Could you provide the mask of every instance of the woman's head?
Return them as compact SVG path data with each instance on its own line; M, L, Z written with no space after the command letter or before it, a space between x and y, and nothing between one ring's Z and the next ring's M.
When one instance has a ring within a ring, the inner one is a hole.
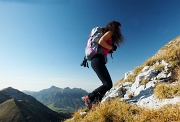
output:
M113 33L112 38L113 42L118 46L119 46L119 44L123 43L124 39L121 33L120 26L121 28L121 24L120 23L116 21L113 21L109 23L105 26L105 32L110 31Z

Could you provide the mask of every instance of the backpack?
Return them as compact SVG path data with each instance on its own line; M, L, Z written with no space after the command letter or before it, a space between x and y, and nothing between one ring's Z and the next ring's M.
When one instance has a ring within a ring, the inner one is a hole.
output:
M101 50L100 50L98 42L101 37L103 33L103 28L101 27L94 27L91 31L90 35L88 39L87 44L85 48L85 56L83 62L82 61L81 66L87 67L89 68L87 61L87 60L90 61L92 60L95 55L101 52Z
M103 33L103 28L99 27L96 27L92 29L88 40L87 43L87 45L85 49L85 58L90 61L91 61L94 56L99 52L99 47L98 49L99 45L98 42L101 37Z

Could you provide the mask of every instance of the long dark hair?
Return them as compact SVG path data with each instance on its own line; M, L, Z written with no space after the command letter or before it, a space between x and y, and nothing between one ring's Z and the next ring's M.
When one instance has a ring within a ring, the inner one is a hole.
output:
M111 31L113 33L112 38L114 44L118 46L122 43L124 42L124 38L121 33L121 30L118 28L122 26L121 25L120 23L116 21L113 21L109 23L105 26L104 31L105 32Z

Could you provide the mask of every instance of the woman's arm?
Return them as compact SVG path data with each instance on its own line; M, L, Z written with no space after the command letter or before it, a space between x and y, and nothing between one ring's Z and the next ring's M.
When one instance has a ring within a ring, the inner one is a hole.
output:
M106 41L112 38L112 33L113 32L109 31L105 33L100 39L98 43L98 44L107 49L112 50L113 47L111 45L107 44L107 42Z

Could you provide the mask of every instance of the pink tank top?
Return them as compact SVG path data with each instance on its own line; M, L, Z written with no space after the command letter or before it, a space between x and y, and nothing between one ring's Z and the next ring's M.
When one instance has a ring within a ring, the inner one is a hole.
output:
M101 46L103 49L104 50L102 50L105 55L107 56L109 51L110 51L110 50ZM112 45L112 40L107 40L107 42L106 40L107 44Z

